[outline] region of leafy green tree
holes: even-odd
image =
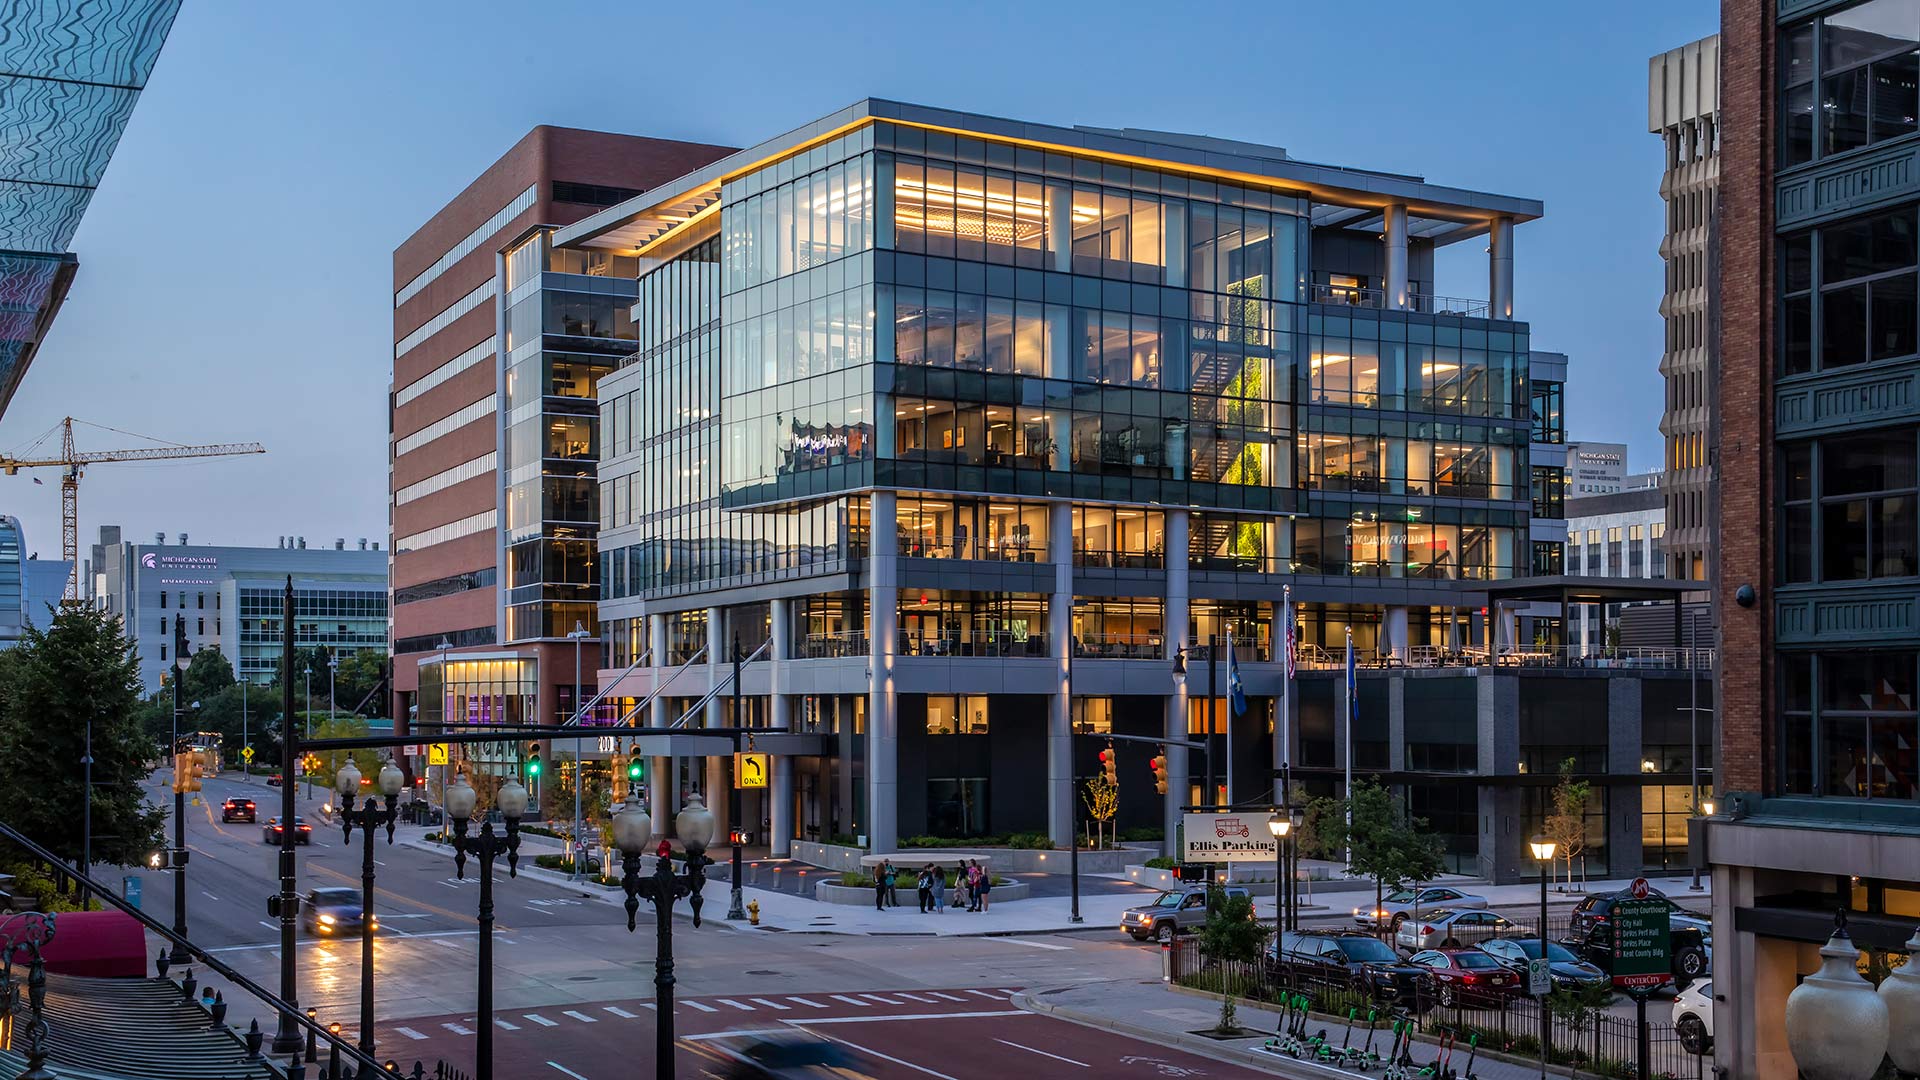
[[[1374,778],[1357,783],[1348,798],[1340,801],[1340,822],[1344,830],[1343,847],[1350,853],[1348,875],[1372,879],[1376,888],[1376,911],[1385,892],[1430,881],[1445,869],[1440,838],[1427,833],[1427,821],[1409,816],[1400,800]]]
[[[138,664],[132,643],[122,635],[119,619],[89,605],[58,609],[44,630],[31,626],[0,664],[0,762],[15,782],[0,786],[0,817],[68,861],[79,861],[88,802],[83,763],[90,726],[93,763],[91,813],[94,863],[137,865],[159,843],[164,814],[146,802],[141,785],[159,748],[140,725]]]
[[[1216,886],[1209,889],[1209,915],[1198,934],[1198,947],[1203,956],[1218,964],[1251,965],[1261,962],[1270,928],[1256,919],[1252,899],[1244,894],[1229,895]],[[1236,984],[1232,970],[1221,974],[1223,999],[1218,1031],[1224,1035],[1237,1029],[1233,999]]]
[[[191,700],[203,700],[227,688],[236,685],[236,681],[232,666],[217,647],[202,648],[191,655],[183,683],[184,696]]]

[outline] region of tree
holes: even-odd
[[[1427,821],[1407,815],[1403,803],[1373,778],[1357,784],[1341,806],[1341,821],[1345,825],[1344,846],[1349,854],[1349,876],[1370,878],[1376,885],[1376,911],[1387,891],[1423,883],[1437,877],[1444,868],[1440,838],[1426,833]]]
[[[191,655],[183,683],[184,697],[190,700],[204,700],[223,690],[236,684],[233,668],[217,647],[210,647],[199,650]]]
[[[1337,859],[1342,857],[1345,839],[1344,802],[1323,796],[1311,799],[1305,806],[1301,827],[1292,834],[1301,858]]]
[[[1586,807],[1591,798],[1591,782],[1573,779],[1575,759],[1568,757],[1560,766],[1558,782],[1552,792],[1544,829],[1545,836],[1555,843],[1558,856],[1566,861],[1566,880],[1571,883],[1573,860],[1583,854],[1586,843]]]
[[[1580,1060],[1586,1055],[1579,1045],[1579,1036],[1591,1028],[1598,1017],[1613,999],[1613,991],[1608,983],[1582,985],[1578,989],[1556,990],[1546,997],[1545,1004],[1549,1014],[1560,1018],[1575,1035],[1575,1045],[1568,1049],[1569,1077],[1577,1077]]]
[[[1109,822],[1117,815],[1119,786],[1103,773],[1086,781],[1086,790],[1083,796],[1089,814],[1102,834],[1102,839],[1096,840],[1093,846],[1098,849],[1104,841],[1104,832]]]
[[[92,855],[95,863],[130,865],[141,863],[160,842],[164,813],[147,803],[141,786],[157,748],[141,725],[138,664],[133,644],[122,634],[119,619],[91,606],[68,606],[55,611],[45,630],[28,626],[19,644],[0,661],[0,759],[14,782],[0,786],[0,818],[66,860],[79,862],[88,803],[82,762],[91,726],[92,774]]]
[[[1252,899],[1244,894],[1229,895],[1217,887],[1210,887],[1208,896],[1209,914],[1199,933],[1198,946],[1203,956],[1217,964],[1251,965],[1261,961],[1270,928],[1256,919]],[[1235,983],[1233,971],[1221,972],[1222,1008],[1217,1030],[1223,1035],[1237,1030],[1233,1000]]]

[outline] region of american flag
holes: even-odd
[[[1285,673],[1288,680],[1294,679],[1296,672],[1296,631],[1291,600],[1291,588],[1289,584],[1283,590],[1284,643],[1285,657]]]

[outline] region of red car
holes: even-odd
[[[1478,949],[1437,949],[1420,952],[1411,957],[1410,962],[1428,969],[1435,994],[1441,1006],[1452,1006],[1459,1002],[1517,996],[1524,990],[1522,977],[1502,965],[1492,956]]]

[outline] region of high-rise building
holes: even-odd
[[[1320,679],[1274,739],[1281,649],[1291,617],[1309,670],[1343,653],[1349,633],[1367,664],[1435,664],[1477,648],[1515,648],[1517,606],[1565,591],[1557,585],[1511,601],[1497,590],[1533,566],[1529,326],[1514,319],[1513,228],[1540,215],[1536,201],[1449,188],[1417,178],[1301,163],[1279,148],[1164,132],[1060,127],[869,100],[678,178],[553,234],[552,250],[638,260],[633,352],[600,382],[603,685],[629,705],[656,691],[654,720],[671,723],[729,677],[733,650],[773,660],[745,665],[742,717],[796,730],[775,750],[772,790],[748,801],[747,823],[768,822],[776,852],[794,837],[849,835],[888,851],[900,835],[1068,830],[1070,757],[1076,732],[1207,736],[1217,777],[1241,796],[1269,789],[1285,742],[1319,791],[1335,789],[1338,714],[1330,678]],[[1449,814],[1487,867],[1519,873],[1524,800],[1444,783]],[[1168,798],[1153,796],[1142,752],[1120,814],[1144,825],[1205,794],[1206,762],[1172,747]],[[1464,240],[1489,250],[1486,302],[1435,296],[1434,250]],[[1231,634],[1252,718],[1203,704],[1209,678],[1222,687]],[[1384,681],[1359,710],[1383,753],[1394,715]],[[702,785],[699,769],[655,760],[653,798]],[[1475,710],[1439,709],[1470,732]],[[704,786],[725,788],[710,757]]]
[[[1818,954],[1843,910],[1859,969],[1875,981],[1904,960],[1905,945],[1920,921],[1920,461],[1920,326],[1920,168],[1920,81],[1913,72],[1920,41],[1920,0],[1820,3],[1743,0],[1721,7],[1719,123],[1695,124],[1682,154],[1704,157],[1717,140],[1721,181],[1708,226],[1717,237],[1705,273],[1718,343],[1716,604],[1722,669],[1716,815],[1697,826],[1695,838],[1713,870],[1716,1071],[1743,1080],[1788,1080],[1798,1073],[1786,1018],[1786,999],[1822,962]],[[1859,1029],[1820,1033],[1855,1044],[1872,1032]]]
[[[1717,34],[1652,57],[1650,62],[1648,130],[1664,140],[1664,166],[1659,189],[1665,208],[1665,226],[1660,251],[1666,271],[1660,310],[1666,327],[1660,368],[1666,385],[1661,425],[1665,446],[1666,549],[1677,579],[1705,580],[1709,577],[1713,511],[1712,420],[1714,394],[1708,279],[1712,219],[1720,181],[1719,112],[1720,45]]]
[[[596,520],[597,380],[633,348],[630,315],[636,269],[630,258],[600,252],[547,255],[547,233],[713,160],[726,148],[543,126],[535,128],[396,249],[393,256],[394,348],[390,394],[392,587],[395,717],[403,725],[416,705],[435,721],[448,710],[478,718],[550,723],[573,711],[575,627],[590,646],[597,633]],[[424,667],[430,700],[417,702]]]
[[[1570,441],[1566,447],[1567,494],[1569,498],[1582,498],[1621,491],[1625,485],[1628,447],[1622,443],[1605,443],[1589,441]]]

